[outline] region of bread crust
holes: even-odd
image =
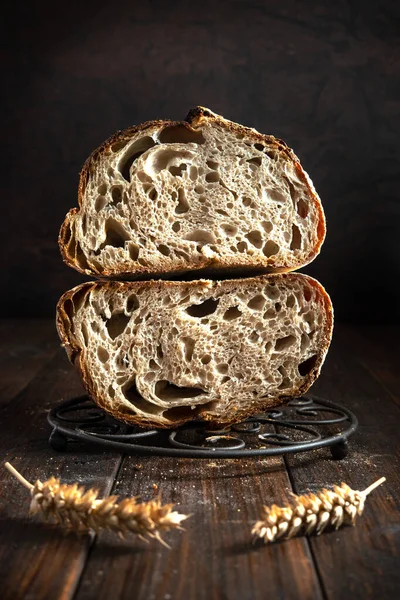
[[[60,230],[58,241],[63,261],[69,266],[81,273],[94,277],[135,279],[140,278],[176,277],[188,269],[171,269],[158,266],[150,267],[137,264],[134,271],[122,265],[118,270],[98,269],[92,265],[83,266],[68,250],[70,227],[75,217],[82,209],[83,196],[90,176],[103,154],[108,152],[111,146],[130,138],[140,132],[150,128],[172,126],[182,126],[193,132],[205,121],[210,121],[216,126],[222,127],[235,133],[244,134],[257,143],[267,143],[271,149],[284,155],[293,165],[299,178],[305,185],[318,213],[317,240],[306,259],[292,260],[290,264],[276,265],[274,257],[269,257],[269,266],[262,261],[257,262],[249,255],[247,267],[265,273],[273,272],[282,273],[293,271],[311,262],[319,252],[326,235],[326,222],[321,202],[315,190],[311,181],[303,169],[298,158],[285,142],[271,135],[262,134],[254,129],[232,122],[214,113],[210,109],[199,106],[189,111],[184,121],[157,120],[149,121],[117,132],[109,138],[88,157],[81,170],[78,189],[78,207],[72,208],[67,214]],[[226,270],[238,267],[233,259],[224,263],[214,257],[203,256],[196,265],[191,265],[190,270],[198,279],[199,273],[208,275],[213,270],[221,274]]]
[[[205,410],[192,418],[188,417],[177,420],[170,424],[161,423],[130,412],[124,412],[114,408],[105,402],[103,398],[96,394],[92,380],[86,367],[81,346],[71,330],[71,322],[68,312],[68,304],[72,304],[72,298],[78,295],[83,299],[89,292],[97,287],[106,286],[111,290],[116,290],[122,287],[134,291],[141,287],[166,287],[183,285],[178,281],[159,281],[155,280],[130,282],[108,281],[95,281],[84,283],[64,293],[57,304],[56,317],[56,325],[61,342],[67,353],[69,359],[81,376],[82,382],[88,394],[93,401],[116,419],[125,423],[146,428],[175,428],[192,420],[202,420],[210,422],[210,428],[222,428],[241,421],[255,414],[259,414],[284,403],[292,398],[303,395],[315,381],[319,374],[331,341],[333,326],[333,309],[330,298],[323,286],[316,280],[306,275],[302,274],[309,284],[313,286],[324,303],[326,314],[325,330],[323,333],[320,350],[315,364],[302,384],[297,389],[295,394],[278,396],[274,399],[269,398],[263,403],[258,403],[253,412],[249,409],[238,411],[224,418],[217,418]],[[257,281],[263,280],[279,282],[284,279],[298,278],[297,274],[281,274],[265,275],[257,278]],[[184,285],[202,285],[207,288],[209,283],[206,279],[198,281],[185,282]],[[251,284],[256,278],[250,278],[245,281]]]

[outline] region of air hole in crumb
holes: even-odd
[[[274,318],[276,313],[275,312],[272,308],[270,308],[264,313],[263,318],[265,319],[269,319]]]
[[[149,369],[153,370],[157,370],[161,367],[152,359],[150,359],[149,364]]]
[[[276,302],[278,303],[275,303],[275,310],[277,313],[280,312],[280,311],[282,307],[281,303],[280,302]]]
[[[187,170],[187,164],[183,163],[182,163],[178,166],[171,165],[168,170],[174,176],[178,176],[182,177],[183,172]]]
[[[95,202],[95,211],[98,212],[107,204],[107,199],[105,196],[101,195],[102,196],[98,196]]]
[[[269,221],[265,221],[261,222],[261,225],[266,232],[266,233],[270,233],[271,232],[273,228],[273,224]]]
[[[271,283],[265,288],[264,292],[268,298],[272,299],[270,300],[275,300],[279,298],[280,294],[278,289],[275,285]]]
[[[104,184],[99,185],[97,190],[100,195],[105,195],[108,189],[107,184],[103,183]]]
[[[226,310],[223,316],[224,321],[225,320],[230,321],[234,320],[238,318],[242,315],[242,312],[238,309],[237,305]]]
[[[285,204],[286,202],[287,196],[284,194],[278,189],[272,189],[268,191],[268,199],[279,203]]]
[[[122,198],[122,191],[121,187],[117,186],[115,186],[111,188],[111,193],[114,204],[121,202]]]
[[[258,332],[254,331],[250,334],[249,339],[249,341],[252,343],[257,343],[259,340],[259,336]]]
[[[178,203],[175,209],[175,213],[177,214],[181,214],[189,211],[189,205],[186,198],[185,192],[183,188],[179,188],[178,191]]]
[[[193,398],[201,395],[208,394],[205,390],[199,387],[181,387],[174,384],[166,380],[159,380],[155,385],[155,394],[162,400],[166,400],[171,401],[180,400],[188,398]]]
[[[271,159],[275,160],[279,158],[279,153],[273,150],[267,149],[265,149],[265,152]]]
[[[243,253],[247,251],[248,247],[246,243],[247,242],[240,242],[237,244],[237,248],[239,252]]]
[[[155,188],[153,186],[147,193],[150,199],[150,200],[155,201],[157,199],[158,195],[158,194]]]
[[[285,351],[289,348],[295,343],[296,339],[297,338],[293,335],[289,335],[282,338],[276,340],[275,345],[275,351],[280,352]]]
[[[178,335],[179,332],[177,328],[176,327],[172,327],[171,331],[171,335],[174,336]]]
[[[139,302],[138,298],[134,293],[127,298],[126,305],[126,309],[128,313],[131,313],[135,311],[139,308]]]
[[[174,222],[172,225],[172,230],[177,233],[178,232],[180,231],[181,227],[180,223],[178,222]]]
[[[218,172],[214,171],[212,171],[207,174],[205,178],[206,182],[211,183],[213,183],[218,182],[220,177],[219,176]]]
[[[287,297],[286,304],[288,308],[292,308],[295,306],[296,302],[295,296],[292,294]]]
[[[262,151],[266,148],[261,144],[257,143],[255,145],[254,143],[254,148],[260,151]]]
[[[261,294],[257,294],[259,295],[254,296],[247,304],[250,309],[255,310],[262,310],[264,306],[266,301],[265,297]]]
[[[183,343],[185,359],[189,362],[192,360],[194,348],[195,346],[195,341],[193,338],[189,337],[184,337],[186,338],[182,338],[182,343]]]
[[[164,244],[161,244],[157,246],[158,251],[163,255],[165,256],[169,256],[171,251],[169,247]]]
[[[204,245],[205,244],[212,244],[216,242],[215,238],[212,233],[209,232],[205,230],[202,230],[198,229],[200,230],[195,230],[186,235],[184,239],[190,241],[196,242]]]
[[[278,389],[287,389],[291,387],[291,382],[289,378],[288,377],[284,377],[281,383],[278,387]]]
[[[316,355],[311,356],[311,357],[299,364],[298,369],[299,372],[301,376],[305,376],[311,372],[311,371],[315,366],[318,356]]]
[[[201,303],[189,307],[185,310],[191,317],[201,318],[214,313],[217,309],[220,300],[211,298]]]
[[[302,197],[297,203],[296,208],[299,215],[303,219],[307,217],[308,213],[308,206],[306,202]]]
[[[222,209],[216,209],[215,212],[219,214],[224,216],[229,217],[229,213]]]
[[[290,246],[290,249],[293,250],[301,249],[301,244],[302,238],[301,233],[298,227],[294,224],[292,226],[292,238]]]
[[[101,346],[99,346],[97,352],[98,357],[101,363],[106,363],[109,358],[109,354],[107,350]]]
[[[198,172],[197,167],[192,165],[189,170],[189,175],[191,180],[194,181],[196,180],[198,176]]]
[[[275,255],[279,252],[279,246],[274,241],[270,240],[268,240],[265,244],[263,248],[263,252],[266,257],[269,257]]]
[[[207,354],[208,355],[204,355],[201,359],[201,362],[206,365],[210,363],[212,359],[211,355]]]
[[[224,376],[221,381],[221,385],[225,384],[226,383],[232,379],[228,376]]]
[[[208,159],[206,163],[209,168],[215,171],[216,170],[218,169],[219,165],[220,164],[216,162]]]
[[[140,250],[138,245],[134,243],[130,243],[128,249],[130,258],[135,261],[139,259],[138,258]]]
[[[263,241],[262,236],[260,231],[256,230],[254,230],[245,235],[245,236],[252,245],[257,248],[261,248]]]
[[[249,159],[245,162],[252,164],[252,165],[256,165],[258,167],[260,166],[262,162],[262,158],[260,157],[255,157],[250,159]]]
[[[238,228],[235,226],[231,224],[227,223],[222,223],[219,227],[226,235],[231,237],[236,235],[238,231]]]
[[[307,287],[304,288],[303,296],[304,294],[304,299],[308,302],[310,301],[312,297],[312,293],[310,289]]]
[[[246,197],[242,197],[242,201],[243,205],[247,207],[251,205],[252,204],[252,200],[250,198]]]
[[[109,394],[110,398],[114,398],[115,396],[115,390],[112,386],[111,384],[108,388],[108,396]]]
[[[158,415],[162,414],[163,408],[143,398],[138,392],[136,385],[135,380],[129,382],[122,388],[122,392],[127,400],[137,409],[144,413]]]
[[[161,344],[158,344],[156,351],[158,359],[161,361],[163,360],[164,355],[163,350]]]
[[[125,242],[129,240],[130,236],[124,228],[121,223],[112,217],[109,217],[105,223],[105,227],[106,237],[105,241],[101,244],[100,249],[102,249],[108,245],[112,246],[116,248],[125,246]]]
[[[300,345],[301,352],[303,352],[310,346],[311,342],[308,335],[306,334],[302,334],[301,339],[301,347]]]
[[[124,331],[131,317],[125,315],[123,312],[118,312],[111,316],[111,317],[106,323],[106,327],[110,338],[114,340],[117,337]]]
[[[86,347],[88,346],[89,338],[87,327],[86,323],[84,321],[81,326],[82,333],[84,340],[85,345]]]
[[[216,370],[220,373],[222,374],[226,374],[227,373],[229,369],[229,365],[226,363],[221,363],[216,366]]]
[[[205,140],[201,131],[195,131],[191,129],[189,125],[188,126],[180,125],[171,125],[166,127],[158,134],[158,138],[160,143],[190,143],[203,144]]]
[[[112,152],[116,152],[120,150],[126,146],[129,141],[129,139],[124,139],[126,140],[122,140],[118,141],[111,145],[111,148]]]
[[[194,191],[198,194],[203,194],[205,190],[205,188],[201,185],[197,185],[196,187],[195,185]]]
[[[130,146],[125,154],[120,161],[118,167],[119,170],[124,179],[129,182],[131,181],[130,169],[137,158],[139,157],[145,152],[157,144],[150,136],[146,136],[134,142]]]

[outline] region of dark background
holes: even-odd
[[[385,322],[399,320],[400,168],[399,138],[400,130],[400,9],[398,1],[251,1],[179,2],[133,0],[114,2],[49,3],[8,3],[4,10],[3,118],[6,135],[3,139],[2,228],[0,255],[3,261],[1,316],[52,316],[59,295],[84,279],[62,263],[57,244],[58,230],[67,210],[76,204],[78,173],[87,155],[115,130],[154,118],[183,119],[189,109],[201,103],[228,118],[282,138],[297,152],[323,200],[329,232],[320,256],[304,271],[318,278],[331,294],[338,320]]]

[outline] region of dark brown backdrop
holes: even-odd
[[[148,0],[122,2],[64,3],[61,9],[54,3],[10,3],[6,9],[4,88],[3,95],[6,134],[3,144],[4,161],[1,251],[4,272],[1,315],[52,315],[58,296],[83,278],[62,264],[56,242],[58,229],[67,210],[75,204],[79,169],[90,151],[116,130],[152,118],[183,118],[189,108],[201,103],[229,118],[286,139],[300,157],[323,200],[328,222],[328,236],[319,258],[304,270],[318,278],[331,293],[338,319],[385,321],[399,319],[400,159],[399,153],[400,113],[399,2],[287,0],[279,2],[233,0],[195,3]]]

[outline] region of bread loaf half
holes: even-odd
[[[319,251],[325,235],[325,222],[322,207],[311,181],[301,166],[298,159],[283,141],[229,121],[199,106],[189,113],[185,122],[151,121],[116,134],[95,151],[86,162],[81,173],[78,198],[79,206],[68,213],[60,232],[59,241],[62,254],[67,264],[88,275],[121,278],[146,278],[192,271],[197,277],[223,269],[265,272],[281,272],[293,270],[310,262]]]
[[[282,403],[284,399],[304,394],[318,375],[331,339],[333,319],[331,302],[323,287],[312,278],[299,274],[267,275],[248,279],[217,281],[202,280],[187,282],[156,281],[138,282],[93,282],[83,284],[62,295],[57,308],[57,321],[59,334],[71,360],[81,373],[84,385],[95,402],[118,419],[146,427],[172,427],[193,419],[202,419],[220,425],[236,422]]]

